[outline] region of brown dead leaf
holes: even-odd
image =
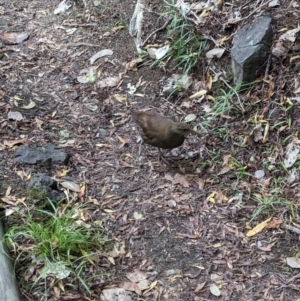
[[[2,40],[2,42],[8,45],[13,45],[21,43],[27,39],[28,39],[29,35],[29,33],[28,32],[24,32],[18,33],[14,32],[16,33],[1,33],[0,36],[0,40]]]
[[[147,263],[149,261],[146,259],[144,259],[139,267],[140,268],[144,267]]]
[[[12,187],[11,189],[11,186],[9,186],[6,191],[5,196],[6,197],[8,197],[10,195]]]
[[[81,188],[80,192],[78,193],[78,197],[79,199],[83,197],[85,194],[85,186],[84,184]]]
[[[201,192],[204,188],[205,183],[203,179],[199,179],[198,182],[198,187],[200,191],[201,189]]]
[[[100,300],[103,301],[121,300],[124,301],[132,301],[132,299],[129,292],[128,294],[125,289],[120,287],[115,287],[117,288],[110,288],[102,290],[100,297]]]
[[[10,148],[11,148],[16,145],[20,144],[24,144],[28,141],[25,139],[20,139],[18,140],[4,140],[4,145],[9,147]]]
[[[180,184],[184,187],[187,188],[191,185],[190,184],[184,176],[179,174],[176,174],[173,179],[172,182],[174,185],[176,184]]]
[[[128,70],[137,71],[137,65],[143,61],[142,58],[136,58],[138,59],[133,59],[133,60],[125,64],[125,67],[124,74],[126,74]]]
[[[166,228],[164,225],[160,230],[158,234],[158,237]]]
[[[133,282],[138,282],[147,278],[146,274],[138,270],[134,270],[136,271],[129,273],[126,275],[129,280]]]
[[[282,220],[280,218],[274,217],[273,216],[272,220],[267,223],[265,227],[267,229],[279,229],[282,223]]]
[[[20,171],[16,171],[16,173],[22,180],[27,177],[26,173],[22,170],[18,170]]]
[[[118,94],[114,94],[113,97],[119,102],[125,104],[127,103],[127,96],[125,95]]]
[[[200,292],[204,287],[206,284],[206,280],[205,282],[198,284],[198,285],[194,291],[196,293]]]
[[[56,298],[59,298],[60,296],[60,289],[58,287],[54,286],[53,289],[53,293]]]
[[[173,181],[173,177],[169,174],[165,174],[165,179],[172,182]]]
[[[41,125],[42,127],[43,121],[39,119],[36,117],[35,120],[37,127],[38,128],[41,130],[42,130]]]
[[[7,196],[9,197],[5,197],[1,198],[2,201],[7,204],[15,206],[19,205],[20,203],[24,205],[26,208],[27,206],[25,202],[24,202],[26,198],[27,197],[19,198],[18,198],[14,196]]]
[[[142,292],[137,284],[133,282],[124,282],[119,285],[119,286],[124,289],[126,290],[133,291],[138,295],[142,295]]]

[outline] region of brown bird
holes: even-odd
[[[142,112],[133,112],[132,115],[134,120],[138,126],[138,129],[144,142],[145,143],[153,146],[158,147],[159,153],[159,158],[164,158],[161,152],[161,148],[166,149],[170,149],[178,147],[182,145],[185,139],[187,134],[191,133],[200,136],[199,133],[189,128],[188,124],[181,122],[175,122],[157,113],[152,111]]]

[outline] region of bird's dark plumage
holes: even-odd
[[[191,133],[199,136],[199,133],[189,128],[188,124],[181,122],[175,122],[170,119],[166,118],[155,112],[151,111],[144,112],[141,111],[137,112],[133,112],[132,116],[138,127],[138,129],[144,142],[145,143],[160,148],[166,149],[170,149],[178,147],[182,145],[184,141],[187,134]]]

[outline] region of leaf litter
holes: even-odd
[[[6,77],[2,79],[0,126],[4,160],[0,161],[6,185],[11,184],[10,192],[0,199],[9,219],[14,216],[14,210],[28,206],[23,188],[28,180],[19,176],[21,168],[12,166],[13,150],[18,144],[47,141],[60,141],[60,134],[68,134],[66,145],[72,154],[72,162],[67,175],[58,167],[50,167],[53,174],[60,174],[68,191],[67,196],[89,205],[88,213],[81,213],[78,221],[90,227],[94,223],[105,226],[116,251],[103,253],[103,257],[93,258],[86,267],[85,276],[98,275],[88,282],[94,299],[113,300],[117,297],[135,301],[138,295],[147,300],[216,300],[220,294],[224,300],[251,300],[253,293],[260,299],[277,300],[293,300],[298,279],[293,277],[294,271],[287,271],[288,264],[296,269],[298,260],[293,249],[298,238],[297,223],[289,224],[293,216],[286,207],[274,211],[268,204],[256,204],[252,195],[258,191],[264,194],[266,199],[284,189],[287,199],[296,203],[298,192],[297,185],[274,187],[274,179],[278,177],[277,185],[285,180],[280,166],[287,162],[286,168],[297,171],[297,143],[290,148],[288,138],[296,135],[299,110],[297,102],[290,108],[288,91],[298,91],[297,79],[289,67],[281,68],[281,63],[274,60],[269,79],[259,80],[243,99],[252,108],[243,115],[226,113],[213,120],[214,106],[220,102],[215,97],[231,61],[221,49],[230,50],[231,37],[242,23],[264,12],[265,7],[256,7],[250,2],[234,1],[231,6],[221,1],[196,2],[176,2],[176,11],[185,11],[190,21],[196,24],[209,43],[205,53],[211,49],[221,58],[211,57],[210,65],[216,73],[202,71],[192,76],[166,73],[146,65],[143,59],[135,57],[135,52],[143,47],[143,30],[150,36],[146,44],[154,44],[153,48],[166,50],[164,32],[156,31],[157,22],[166,23],[143,9],[144,1],[138,1],[139,8],[134,15],[134,6],[123,1],[114,5],[104,0],[105,10],[98,11],[93,5],[85,16],[81,7],[63,0],[62,5],[33,1],[22,12],[11,10],[5,2],[5,13],[21,24],[12,22],[14,32],[18,32],[20,24],[35,31],[24,40],[18,35],[13,37],[21,51],[10,47],[1,61],[2,71]],[[136,142],[138,135],[131,120],[129,104],[136,109],[152,108],[177,120],[186,120],[196,126],[206,118],[208,129],[214,131],[199,141],[192,137],[178,150],[179,155],[194,151],[198,155],[190,160],[183,159],[168,167],[157,161],[157,150],[150,147],[140,153]],[[53,280],[66,275],[73,286],[66,286],[59,282],[51,287],[48,297],[49,301],[82,298],[82,289],[73,276],[53,265]],[[41,275],[41,267],[37,259],[32,262],[35,268],[25,271],[21,266],[17,277],[24,274],[28,283]],[[279,28],[297,28],[293,12],[289,10],[289,16],[279,20]],[[122,28],[122,17],[125,12],[135,18],[131,23],[131,32],[135,40]],[[176,98],[164,99],[161,93],[166,85],[179,93]],[[290,42],[289,47],[297,44],[297,32],[293,31],[279,41]],[[267,206],[262,215],[248,225],[254,210],[261,205]],[[44,293],[40,289],[44,284],[33,289],[35,296]],[[21,113],[6,119],[6,115],[10,111]],[[104,47],[108,50],[109,61],[101,52]],[[72,28],[72,34],[55,25]],[[36,21],[30,21],[29,14],[36,14]],[[289,1],[278,8],[288,8]],[[277,33],[279,38],[288,29]],[[141,11],[145,19],[140,23]],[[8,26],[3,32],[11,32]]]

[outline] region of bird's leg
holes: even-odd
[[[160,161],[161,160],[169,166],[170,166],[170,163],[166,157],[165,159],[165,157],[162,153],[160,148],[158,148],[159,154],[158,160]]]

